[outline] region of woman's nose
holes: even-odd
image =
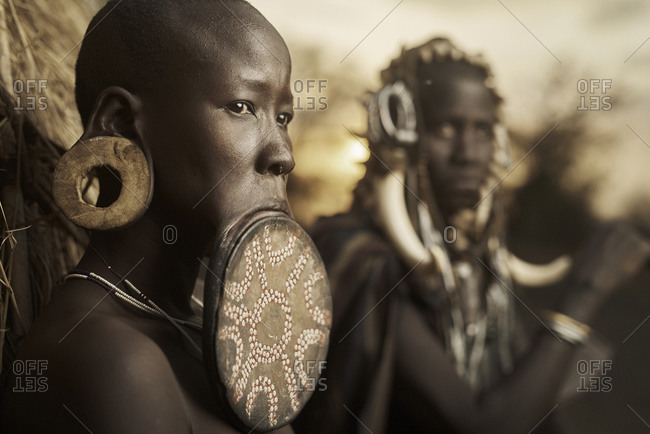
[[[291,172],[295,166],[295,161],[292,154],[292,143],[285,130],[278,129],[269,134],[265,139],[265,142],[256,162],[256,170],[262,174],[268,174],[276,176],[285,175]]]

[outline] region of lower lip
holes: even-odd
[[[279,216],[289,218],[291,218],[288,213],[284,210],[280,209],[261,209],[254,212],[248,215],[248,217],[251,221],[254,220],[258,220],[267,217],[275,216]]]

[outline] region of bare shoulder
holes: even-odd
[[[142,432],[179,433],[191,431],[191,426],[180,386],[165,353],[151,333],[121,316],[110,300],[102,300],[103,294],[92,293],[90,297],[69,299],[67,294],[56,300],[43,314],[26,340],[11,389],[5,398],[3,419],[9,428],[21,429],[15,432],[75,432],[88,430],[95,433],[108,432]],[[30,377],[36,377],[41,385],[39,390],[23,390]],[[40,366],[39,370],[28,369],[29,366]],[[72,298],[77,291],[73,289],[71,293]]]

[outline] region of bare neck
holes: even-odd
[[[140,220],[127,228],[116,231],[94,233],[89,246],[77,267],[95,273],[123,288],[125,284],[120,280],[127,279],[141,291],[170,315],[184,317],[192,315],[190,301],[202,260],[212,240],[210,230],[197,230],[196,226],[167,215],[163,218],[150,209]]]

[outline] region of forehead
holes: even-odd
[[[248,4],[231,5],[224,7],[217,3],[210,3],[182,12],[183,18],[175,20],[173,32],[176,40],[171,45],[177,47],[168,54],[174,57],[172,63],[178,66],[177,70],[185,77],[192,75],[202,76],[204,71],[217,73],[222,80],[244,78],[262,74],[272,72],[277,75],[285,75],[290,72],[291,62],[288,50],[282,38],[268,21],[256,10]],[[214,74],[206,74],[212,79]]]
[[[453,68],[439,70],[433,73],[420,76],[420,89],[421,101],[426,118],[452,117],[479,118],[495,121],[497,116],[498,104],[493,91],[486,86],[484,77],[476,73],[472,74]]]

